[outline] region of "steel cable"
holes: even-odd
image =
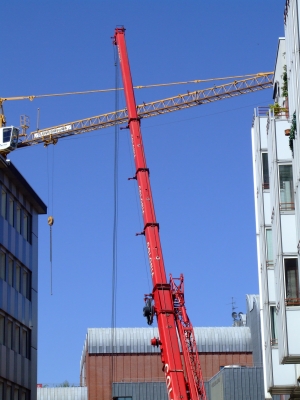
[[[113,190],[114,194],[113,211],[113,232],[112,255],[112,298],[111,321],[111,368],[110,372],[111,380],[111,387],[114,380],[115,374],[115,359],[114,352],[116,339],[115,334],[116,336],[115,328],[116,330],[116,306],[117,284],[117,247],[118,235],[117,237],[118,229],[118,166],[119,144],[119,127],[115,124],[114,131],[114,188]],[[115,84],[116,90],[119,86],[119,71],[118,54],[114,45],[114,54],[115,76]],[[119,104],[119,93],[117,89],[115,92],[115,110],[118,110]]]

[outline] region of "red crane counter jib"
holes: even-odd
[[[144,225],[143,233],[145,236],[153,285],[153,291],[152,295],[154,301],[159,333],[159,339],[156,344],[160,345],[163,368],[165,374],[168,393],[170,400],[198,400],[199,394],[194,392],[195,384],[189,384],[188,379],[186,379],[180,353],[176,324],[178,324],[177,317],[174,309],[173,298],[175,298],[170,285],[167,281],[166,276],[159,234],[159,226],[156,219],[149,177],[149,171],[147,167],[140,126],[140,121],[137,112],[133,87],[129,63],[125,40],[125,28],[116,28],[114,38],[114,44],[117,45],[123,82],[126,102],[128,113],[128,122],[131,138],[136,171],[135,179],[137,180]],[[186,369],[191,367],[186,365]]]

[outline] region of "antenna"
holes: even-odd
[[[37,131],[39,131],[40,117],[40,108],[38,108],[37,111]]]
[[[226,303],[229,304],[231,304],[232,312],[233,315],[234,311],[234,310],[238,308],[238,307],[235,306],[236,302],[235,303],[234,297],[231,297],[231,299],[232,299],[230,303]]]

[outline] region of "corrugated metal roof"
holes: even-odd
[[[114,334],[110,328],[89,328],[86,339],[87,350],[89,354],[122,353],[160,353],[159,348],[150,345],[151,338],[159,336],[157,328],[115,328]],[[194,329],[199,352],[251,352],[252,350],[250,329],[247,327],[200,327]],[[113,341],[115,345],[112,346]]]

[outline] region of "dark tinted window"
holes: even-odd
[[[11,128],[4,128],[3,131],[3,143],[10,142],[11,132]]]

